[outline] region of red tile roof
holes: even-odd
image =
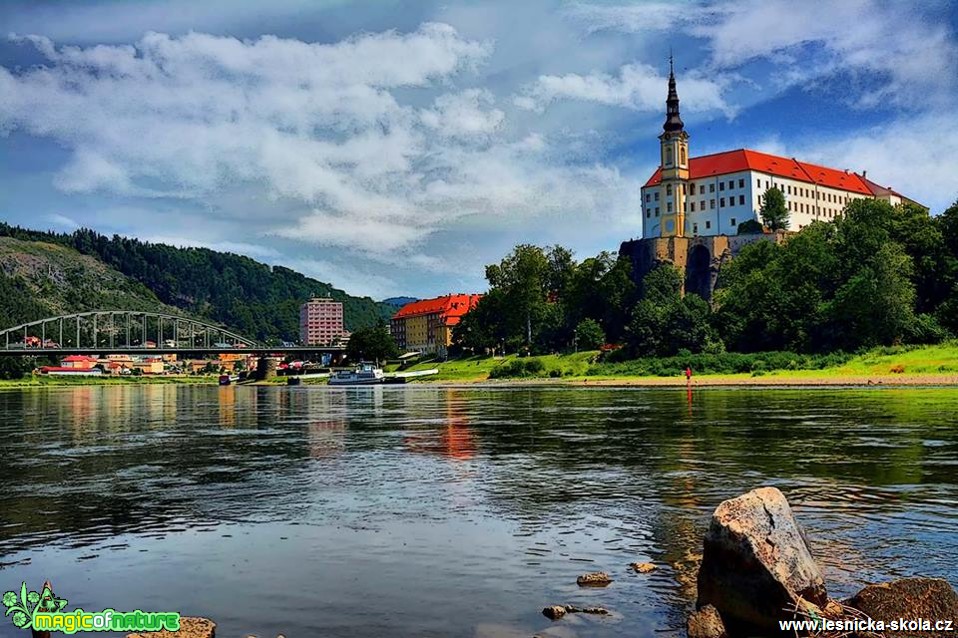
[[[821,166],[747,149],[739,149],[710,155],[691,158],[689,167],[690,179],[697,179],[751,170],[841,190],[871,195],[873,193],[861,176],[855,173]],[[644,186],[651,186],[661,183],[661,169],[657,169]]]
[[[400,319],[433,314],[440,314],[443,318],[446,325],[454,325],[458,323],[462,316],[475,306],[482,295],[454,294],[431,299],[416,301],[405,305],[394,315],[392,319]]]
[[[63,358],[62,362],[95,362],[99,360],[97,358],[83,355],[82,355],[70,355]]]

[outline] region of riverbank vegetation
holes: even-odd
[[[937,344],[958,336],[958,202],[938,217],[916,205],[894,207],[884,201],[862,199],[850,203],[837,221],[812,223],[780,244],[765,240],[748,245],[720,270],[711,304],[695,294],[683,295],[683,276],[668,263],[652,269],[638,285],[631,281],[631,263],[608,252],[576,263],[570,251],[561,247],[518,246],[504,260],[485,269],[490,291],[455,329],[456,347],[464,354],[516,352],[532,355],[572,351],[601,342],[618,346],[600,357],[607,370],[653,374],[689,364],[718,372],[760,372],[764,369],[825,369],[852,360],[854,355],[880,347]],[[525,376],[557,373],[530,363],[511,367],[501,373]]]
[[[409,370],[436,368],[439,374],[424,380],[446,382],[473,382],[486,380],[545,379],[561,379],[572,381],[608,379],[636,380],[674,377],[684,379],[685,366],[691,366],[696,379],[704,377],[766,378],[770,380],[794,379],[796,383],[813,378],[898,378],[922,376],[934,377],[958,375],[958,340],[936,345],[877,347],[855,355],[841,353],[825,354],[806,354],[783,352],[697,354],[685,353],[669,357],[646,357],[630,360],[610,362],[603,360],[599,351],[529,356],[477,356],[441,361],[426,361],[413,366]]]

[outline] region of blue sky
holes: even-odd
[[[69,230],[81,226],[175,244],[210,246],[294,268],[357,294],[422,296],[484,290],[484,265],[496,261],[516,243],[564,244],[583,258],[641,234],[638,190],[655,166],[664,111],[668,51],[672,48],[692,155],[749,147],[861,172],[940,211],[958,198],[958,7],[956,3],[737,1],[706,3],[585,1],[405,2],[184,0],[164,2],[4,2],[0,8],[0,219],[35,228]]]

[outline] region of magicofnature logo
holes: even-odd
[[[111,609],[93,612],[89,612],[79,609],[68,612],[64,611],[68,601],[55,596],[49,583],[45,583],[41,592],[28,591],[25,581],[18,592],[8,591],[3,594],[2,601],[6,609],[5,616],[12,616],[11,620],[16,627],[23,629],[33,629],[37,631],[54,631],[72,634],[81,631],[115,631],[119,632],[154,631],[166,630],[176,632],[180,627],[180,614],[176,612],[144,612],[140,610],[121,612]]]
[[[55,596],[49,583],[45,583],[41,592],[29,591],[24,581],[18,594],[13,591],[6,591],[2,597],[2,603],[6,609],[5,616],[12,616],[12,622],[17,628],[25,629],[33,627],[36,614],[41,613],[61,613],[68,601]]]

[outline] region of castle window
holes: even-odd
[[[709,186],[709,192],[711,193],[715,192],[715,185],[714,183],[710,183]]]
[[[667,212],[671,213],[672,211],[673,213],[673,205],[671,201],[667,202]]]
[[[655,191],[654,196],[655,201],[659,201],[659,191]]]
[[[734,187],[734,180],[729,180],[728,184],[729,190],[732,190]]]
[[[760,178],[756,180],[756,186],[757,188],[761,188],[761,180]]]
[[[695,185],[696,184],[692,183],[690,185],[690,193],[691,195],[695,195],[696,194]]]
[[[715,199],[710,199],[710,203],[709,207],[710,209],[714,209],[715,207]]]
[[[770,184],[768,179],[765,183],[766,189],[770,188]]]
[[[730,221],[731,226],[734,227],[736,226],[736,218],[731,218]]]
[[[698,230],[698,226],[697,224],[693,224],[693,233],[696,234],[697,234]]]
[[[655,217],[659,217],[660,211],[659,212],[659,207],[655,207],[655,209],[654,213]]]
[[[691,210],[691,212],[695,212],[695,204],[694,202],[690,202]]]
[[[725,189],[725,184],[724,182],[720,182],[719,185],[719,189],[720,191],[724,191]]]
[[[652,211],[648,210],[646,212],[646,218],[650,218],[651,216],[651,212]]]
[[[720,198],[719,204],[720,208],[723,207],[725,207],[725,198],[723,197],[724,198]]]
[[[673,163],[673,152],[671,146],[667,146],[665,150],[666,151],[665,162],[665,166],[671,166]]]
[[[646,194],[645,200],[648,204],[651,200],[651,196],[650,194]]]
[[[671,196],[673,194],[672,190],[672,186],[671,184],[667,184],[666,189],[666,194],[667,196]]]
[[[682,165],[685,165],[687,161],[686,152],[686,150],[684,146],[680,148],[680,161]]]
[[[739,198],[739,203],[740,205],[744,205],[745,203],[745,199],[744,195],[740,195]]]
[[[711,223],[710,221],[706,221],[705,223],[705,227],[706,229],[710,229],[711,227]]]
[[[701,200],[700,201],[700,210],[704,211],[705,209],[706,211],[706,206],[705,201],[707,201],[703,199]]]
[[[744,188],[744,179],[739,179],[739,188]]]

